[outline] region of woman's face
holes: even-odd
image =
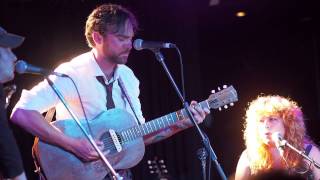
[[[284,129],[283,119],[279,117],[275,116],[267,116],[261,118],[258,123],[258,127],[259,135],[263,141],[266,145],[274,145],[274,143],[272,139],[272,134],[275,133],[279,133],[283,138],[285,134],[285,127]]]

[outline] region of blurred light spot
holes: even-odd
[[[242,17],[246,16],[246,13],[244,11],[240,11],[236,13],[237,18],[238,17]]]
[[[220,2],[220,0],[210,0],[209,5],[210,6],[215,6],[219,4]]]

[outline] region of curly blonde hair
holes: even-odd
[[[259,135],[258,130],[258,123],[261,118],[271,116],[275,116],[281,118],[283,121],[285,132],[284,138],[291,144],[301,150],[304,148],[304,143],[308,142],[304,121],[304,117],[300,107],[298,106],[296,102],[284,97],[276,95],[271,95],[267,96],[258,96],[256,99],[249,103],[249,106],[246,112],[245,118],[244,129],[244,138],[246,146],[246,149],[250,164],[250,169],[252,174],[256,174],[262,172],[264,172],[271,169],[274,161],[271,154],[268,150],[268,146],[263,143],[262,139]],[[289,150],[285,148],[283,156],[284,157],[281,163],[283,168],[295,168],[303,162],[300,156],[296,153]]]

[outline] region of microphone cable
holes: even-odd
[[[174,50],[175,48],[177,52],[179,57],[180,65],[181,81],[182,95],[184,100],[186,101],[186,97],[185,86],[184,69],[183,62],[181,53],[178,47],[174,44],[173,43]]]

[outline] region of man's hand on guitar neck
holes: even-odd
[[[195,101],[191,101],[190,106],[190,108],[189,108],[194,117],[194,118],[198,124],[202,123],[206,116],[207,115],[211,112],[210,111],[208,108],[203,108]],[[194,125],[193,124],[190,119],[185,119],[181,121],[178,121],[176,125],[181,127],[181,128],[185,129]]]
[[[182,120],[177,122],[173,125],[167,128],[163,129],[151,134],[144,136],[144,141],[146,145],[154,143],[160,141],[169,137],[180,131],[188,128],[194,125],[193,124],[190,119],[184,119]],[[190,104],[190,110],[193,115],[195,119],[198,124],[203,122],[203,121],[206,116],[206,115],[210,113],[210,110],[207,108],[202,108],[196,101],[192,101]]]

